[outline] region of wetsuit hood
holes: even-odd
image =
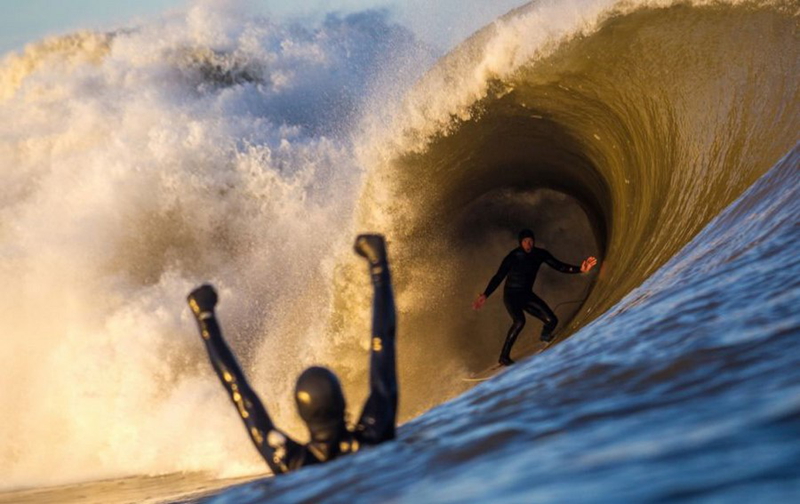
[[[307,369],[298,377],[295,390],[295,397],[299,414],[308,426],[312,440],[323,442],[335,441],[343,431],[344,427],[345,402],[340,383],[335,374],[327,368],[315,366]]]
[[[518,235],[518,242],[520,243],[526,238],[530,238],[534,240],[535,242],[535,236],[532,230],[526,228],[521,230]]]

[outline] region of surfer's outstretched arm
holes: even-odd
[[[211,285],[203,285],[189,294],[188,303],[197,321],[199,330],[213,368],[227,392],[244,424],[253,443],[274,473],[279,474],[289,470],[293,459],[302,455],[302,447],[283,433],[276,429],[261,401],[250,386],[232,352],[224,340],[214,312],[218,296]]]
[[[512,254],[508,254],[503,260],[495,275],[490,280],[482,295],[487,298],[494,292],[510,271],[513,262],[513,258]]]
[[[545,255],[544,262],[554,269],[560,272],[574,274],[581,273],[581,267],[573,265],[568,264],[560,261],[554,257],[549,252],[545,251]]]
[[[545,261],[548,265],[560,272],[573,274],[580,273],[585,273],[592,269],[597,263],[596,257],[590,256],[582,262],[581,266],[576,266],[561,262],[552,256],[549,252],[545,251],[546,254]]]
[[[486,300],[497,288],[509,273],[513,261],[512,254],[508,254],[501,263],[501,264],[496,273],[490,280],[486,288],[483,293],[479,295],[477,299],[473,303],[473,309],[478,310],[482,308]]]
[[[394,438],[398,395],[396,370],[395,335],[396,328],[395,307],[384,238],[380,235],[361,235],[356,238],[355,251],[369,261],[370,273],[374,292],[370,360],[370,395],[365,405],[357,427],[362,433],[364,440],[375,444]]]

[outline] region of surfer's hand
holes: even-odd
[[[215,306],[217,302],[217,294],[212,286],[208,284],[204,284],[194,290],[188,295],[187,300],[190,307],[196,316],[199,316],[203,313],[213,312]]]
[[[385,238],[381,235],[377,234],[362,234],[357,236],[354,246],[355,252],[359,255],[367,259],[373,265],[385,263],[387,259]]]
[[[581,273],[585,273],[589,271],[597,264],[597,260],[594,256],[590,256],[582,262],[581,267],[580,266]]]
[[[481,294],[473,303],[472,306],[474,310],[480,310],[483,306],[487,299],[485,295]]]

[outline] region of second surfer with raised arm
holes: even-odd
[[[357,424],[350,429],[345,422],[345,401],[339,380],[333,372],[326,368],[315,366],[307,369],[298,377],[295,389],[295,399],[300,417],[306,422],[311,440],[306,444],[297,443],[274,425],[263,404],[249,384],[229,347],[224,340],[215,313],[217,294],[211,285],[204,285],[192,291],[187,299],[195,317],[212,366],[238,412],[252,442],[274,474],[282,474],[309,465],[325,462],[356,451],[365,446],[378,444],[394,438],[398,397],[395,355],[395,308],[384,238],[379,235],[360,235],[355,242],[355,251],[368,261],[374,293],[370,359],[370,393]]]

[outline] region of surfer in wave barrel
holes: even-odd
[[[591,256],[584,260],[580,267],[567,264],[555,259],[548,251],[535,247],[535,235],[530,229],[523,229],[518,236],[520,246],[511,251],[503,260],[496,274],[492,277],[484,291],[473,304],[473,309],[478,310],[482,308],[487,299],[505,278],[504,295],[504,305],[514,321],[508,332],[498,363],[504,367],[515,363],[510,357],[511,350],[526,321],[524,311],[541,320],[544,324],[540,338],[541,341],[548,343],[553,340],[553,332],[558,323],[557,317],[547,304],[532,291],[536,276],[542,262],[563,273],[587,273],[597,264],[597,259]]]
[[[214,312],[218,296],[211,285],[202,285],[188,295],[188,302],[195,317],[211,363],[241,418],[253,443],[275,475],[299,469],[304,466],[325,462],[359,450],[363,446],[375,445],[394,438],[398,395],[397,389],[395,351],[395,307],[384,238],[379,235],[360,235],[355,242],[355,251],[368,261],[374,293],[370,361],[370,393],[358,422],[352,430],[345,423],[345,401],[339,380],[333,372],[323,367],[309,367],[298,377],[295,389],[295,398],[299,414],[309,428],[310,440],[305,446],[293,440],[274,425],[261,401],[249,385],[233,354],[224,340]]]

